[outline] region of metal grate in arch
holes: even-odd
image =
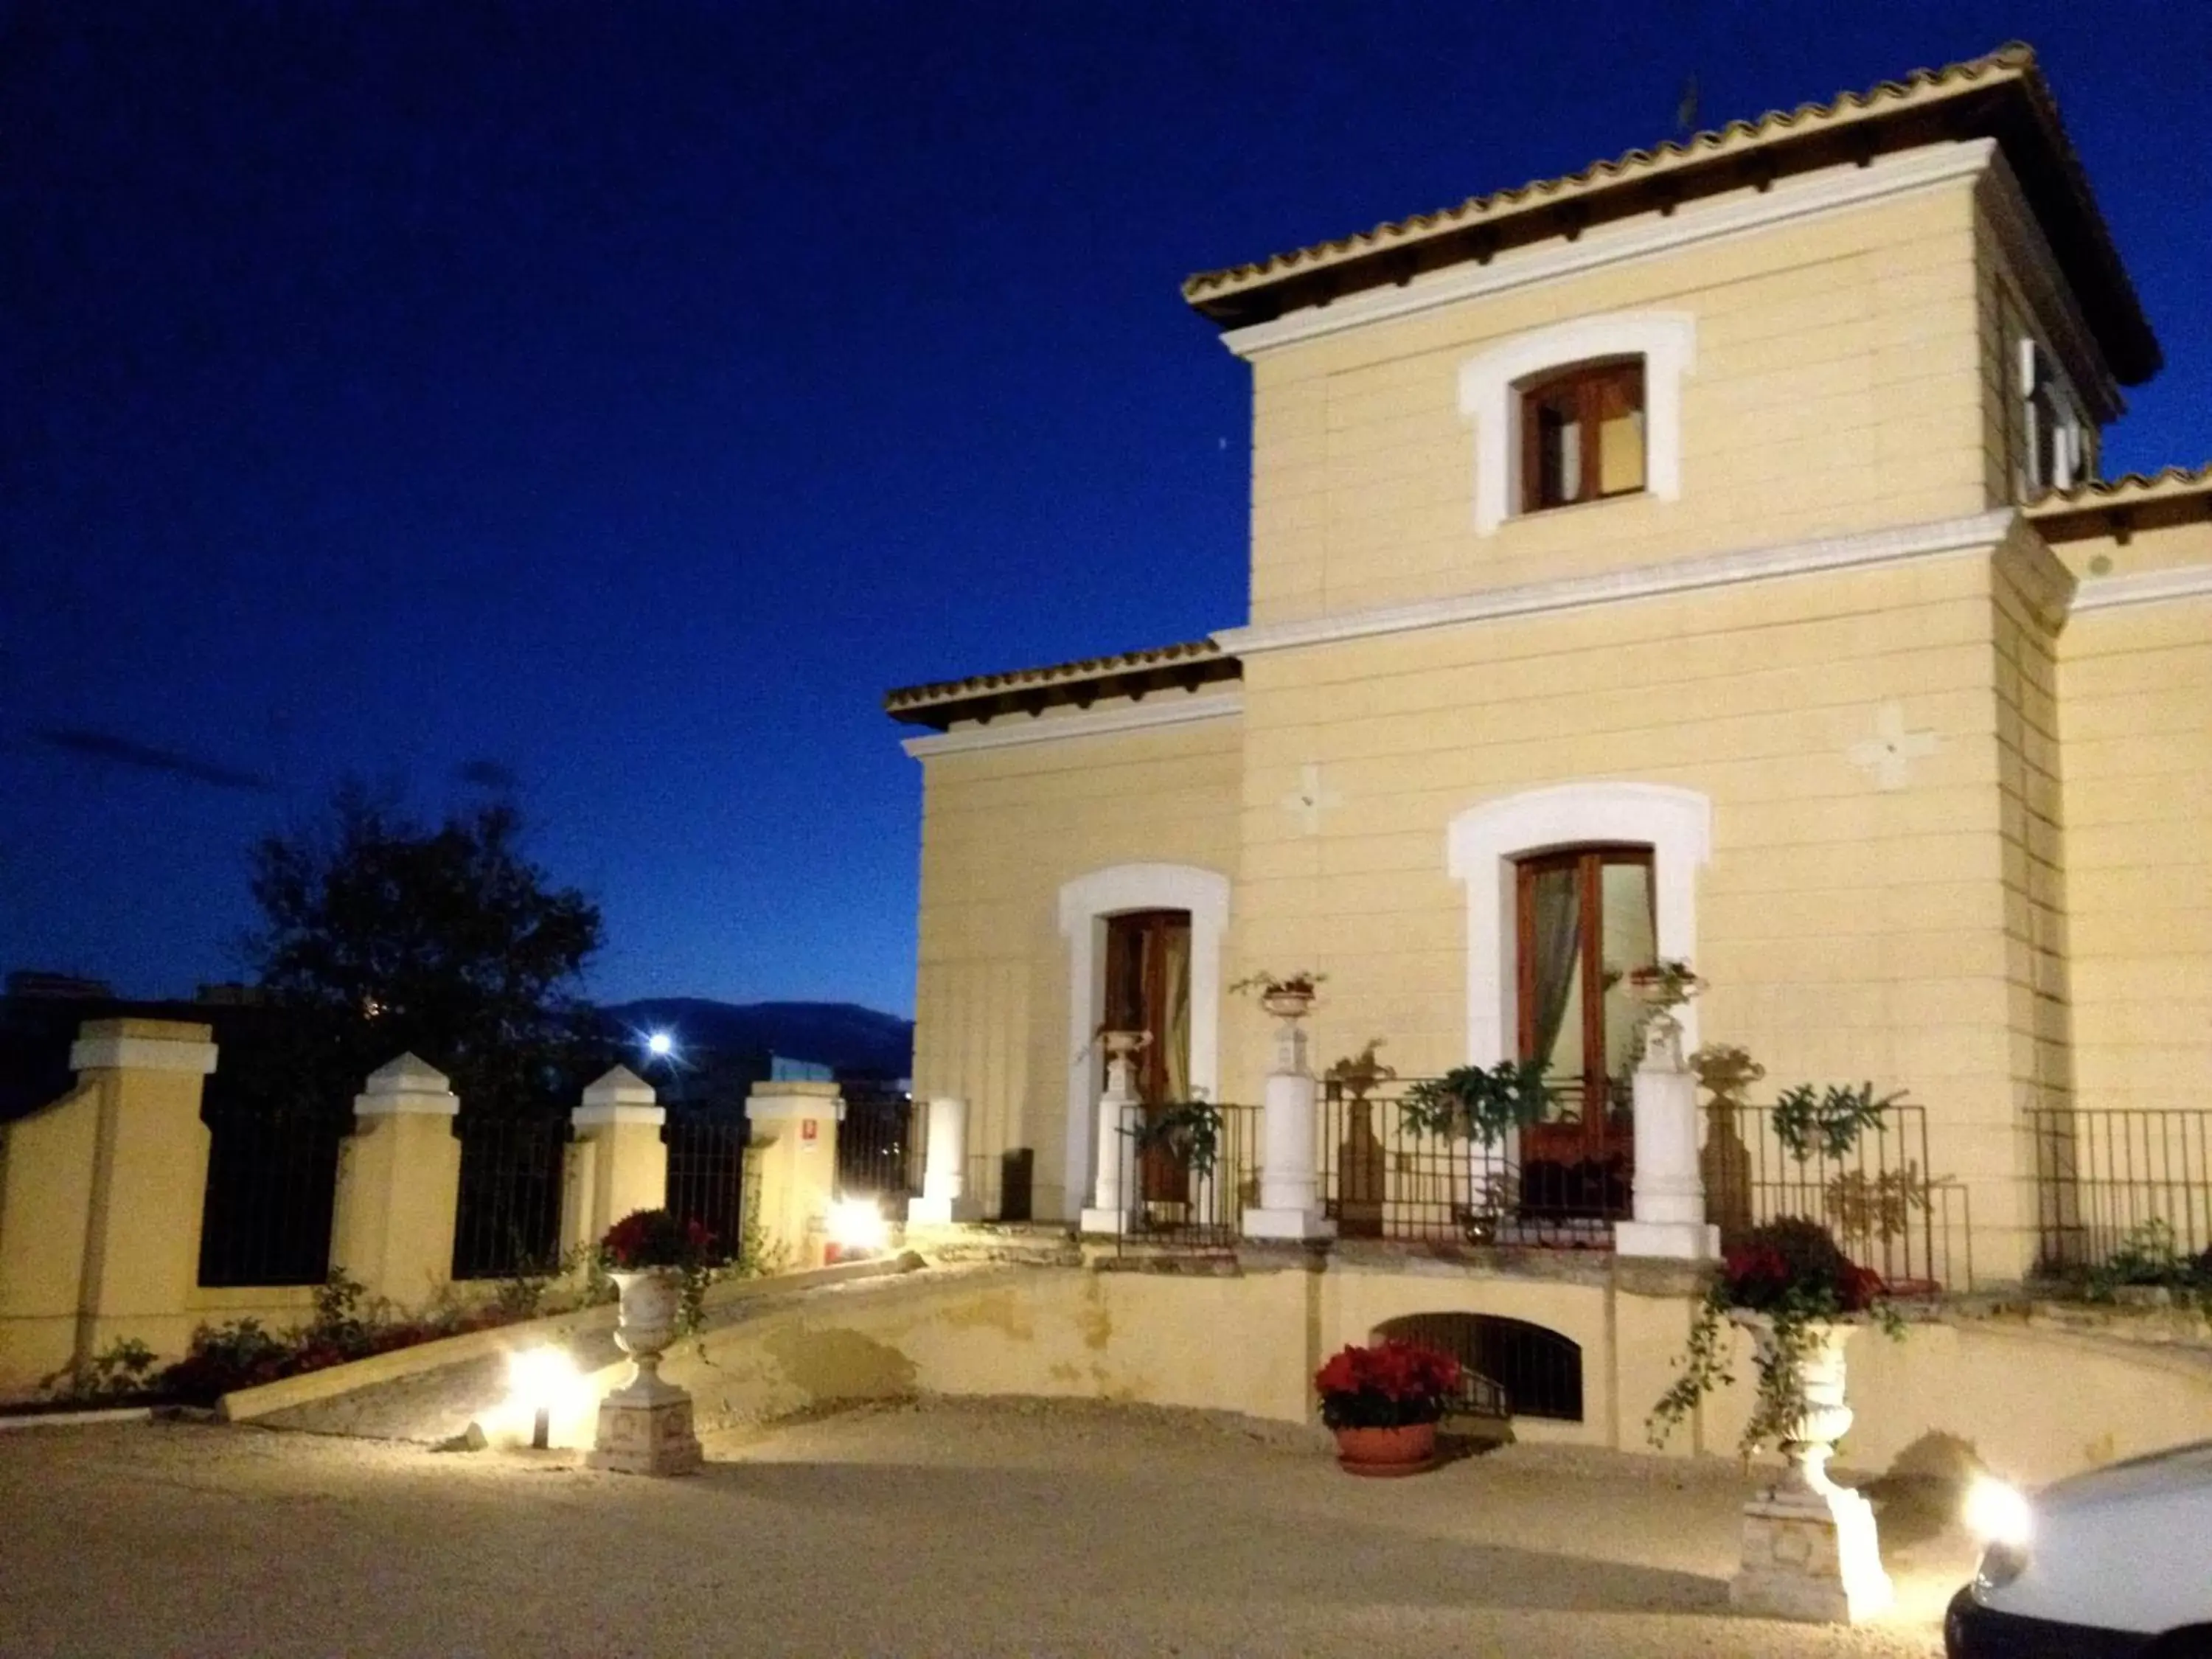
[[[1507,1415],[1574,1422],[1583,1421],[1582,1349],[1573,1340],[1547,1328],[1509,1317],[1464,1313],[1436,1313],[1409,1316],[1387,1322],[1376,1329],[1377,1337],[1407,1340],[1455,1357],[1466,1372],[1457,1410],[1476,1415]]]

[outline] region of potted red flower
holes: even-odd
[[[1437,1425],[1461,1382],[1462,1368],[1455,1358],[1410,1341],[1395,1339],[1367,1346],[1348,1346],[1329,1359],[1315,1375],[1323,1421],[1336,1434],[1340,1467],[1357,1475],[1396,1475],[1419,1473],[1435,1465]]]

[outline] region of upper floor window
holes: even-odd
[[[1521,506],[1524,513],[1642,491],[1645,486],[1644,364],[1639,358],[1575,366],[1526,385],[1519,392],[1522,442]]]
[[[2033,338],[2022,338],[2019,343],[2019,381],[2025,408],[2020,471],[2021,496],[2029,499],[2047,490],[2069,489],[2094,476],[2094,428],[2084,416],[2069,381],[2051,355]]]
[[[1474,426],[1474,530],[1486,537],[1516,516],[1583,501],[1638,494],[1659,502],[1680,495],[1683,451],[1683,381],[1694,373],[1696,323],[1687,312],[1620,312],[1578,318],[1500,339],[1460,366],[1460,409]]]

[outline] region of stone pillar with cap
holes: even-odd
[[[1079,1213],[1079,1231],[1085,1234],[1119,1235],[1127,1229],[1130,1214],[1139,1200],[1141,1159],[1135,1157],[1133,1139],[1142,1107],[1133,1080],[1133,1055],[1150,1041],[1148,1034],[1133,1031],[1109,1031],[1100,1034],[1107,1056],[1105,1084],[1097,1109],[1092,1202]],[[1133,1182],[1139,1191],[1124,1190]],[[1125,1169],[1132,1182],[1124,1183]]]
[[[1319,1185],[1316,1156],[1318,1085],[1307,1059],[1307,1035],[1299,1023],[1310,1006],[1311,995],[1271,992],[1262,999],[1263,1006],[1278,1018],[1275,1064],[1264,1083],[1259,1207],[1243,1212],[1243,1233],[1253,1240],[1316,1241],[1335,1237],[1335,1223],[1327,1218]]]
[[[217,1050],[206,1024],[116,1018],[84,1022],[70,1054],[76,1085],[61,1099],[5,1127],[0,1145],[0,1382],[17,1386],[91,1358],[122,1339],[143,1341],[164,1358],[181,1355],[191,1337],[210,1140],[201,1114],[203,1080],[216,1067]]]
[[[574,1135],[568,1150],[562,1237],[572,1247],[594,1245],[613,1224],[635,1211],[663,1208],[667,1203],[667,1150],[661,1133],[666,1115],[650,1085],[619,1064],[583,1090],[582,1103],[570,1114]]]
[[[371,1074],[355,1102],[356,1129],[342,1145],[333,1217],[331,1266],[362,1284],[368,1293],[413,1310],[426,1305],[451,1281],[462,1146],[453,1130],[459,1103],[445,1075],[412,1054],[404,1054]]]
[[[975,1206],[967,1199],[964,1165],[969,1106],[964,1097],[945,1096],[932,1097],[927,1103],[923,1191],[908,1203],[908,1220],[910,1225],[948,1224],[975,1218]]]
[[[745,1106],[750,1135],[746,1155],[749,1170],[757,1170],[757,1187],[748,1180],[748,1196],[759,1206],[760,1231],[769,1252],[789,1269],[820,1267],[826,1259],[828,1212],[836,1185],[838,1128],[846,1107],[836,1082],[802,1080],[768,1080],[753,1085]]]
[[[1699,1159],[1696,1079],[1683,1061],[1680,1024],[1664,1011],[1653,1014],[1646,1028],[1644,1054],[1633,1079],[1634,1164],[1632,1187],[1632,1219],[1614,1224],[1616,1255],[1711,1261],[1720,1255],[1719,1228],[1706,1222],[1705,1192]]]

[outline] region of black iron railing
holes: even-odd
[[[330,1272],[334,1199],[340,1146],[352,1124],[351,1115],[325,1110],[273,1110],[256,1109],[210,1109],[204,1115],[211,1134],[201,1227],[198,1283],[209,1287],[319,1284]]]
[[[1610,1249],[1613,1224],[1632,1215],[1633,1168],[1626,1149],[1603,1156],[1534,1157],[1523,1152],[1524,1137],[1510,1133],[1496,1144],[1418,1131],[1400,1110],[1407,1081],[1359,1097],[1331,1084],[1323,1095],[1317,1152],[1327,1212],[1342,1236],[1466,1244]],[[1701,1164],[1708,1215],[1729,1244],[1754,1225],[1785,1217],[1808,1218],[1826,1227],[1846,1254],[1910,1293],[1966,1286],[1972,1281],[1965,1188],[1930,1175],[1924,1113],[1917,1105],[1891,1105],[1847,1149],[1832,1152],[1814,1139],[1792,1146],[1764,1107],[1705,1106]]]
[[[572,1134],[568,1115],[517,1116],[476,1115],[464,1111],[453,1120],[453,1133],[462,1142],[452,1274],[457,1281],[550,1273],[557,1267],[567,1149]]]
[[[734,1260],[740,1252],[744,1223],[745,1154],[750,1125],[741,1116],[720,1116],[672,1111],[660,1133],[666,1150],[665,1206],[678,1219],[702,1224],[713,1236],[712,1259],[720,1264]]]
[[[1700,1159],[1708,1218],[1719,1226],[1725,1247],[1754,1226],[1786,1217],[1820,1222],[1853,1262],[1875,1270],[1900,1294],[1970,1288],[1972,1280],[1969,1211],[1965,1187],[1930,1173],[1925,1109],[1914,1104],[1891,1104],[1845,1148],[1832,1152],[1814,1133],[1796,1144],[1778,1127],[1770,1107],[1707,1104],[1701,1109],[1705,1121]]]
[[[1630,1214],[1630,1170],[1626,1156],[1523,1158],[1515,1138],[1488,1145],[1467,1138],[1422,1133],[1407,1124],[1401,1107],[1407,1079],[1360,1096],[1328,1084],[1319,1118],[1317,1156],[1327,1214],[1337,1223],[1339,1236],[1469,1244],[1522,1244],[1562,1248],[1611,1248],[1613,1223]]]
[[[2039,1195],[2039,1270],[2051,1276],[2075,1274],[2105,1267],[2123,1246],[2139,1253],[2148,1249],[2192,1258],[2212,1248],[2212,1109],[2037,1109],[2028,1112]]]
[[[1234,1251],[1242,1236],[1244,1211],[1257,1206],[1261,1108],[1224,1103],[1214,1108],[1210,1148],[1187,1139],[1179,1143],[1147,1142],[1139,1133],[1124,1133],[1118,1136],[1121,1226],[1117,1235],[1117,1250],[1218,1255]]]
[[[848,1087],[845,1117],[838,1127],[836,1162],[839,1189],[846,1197],[873,1196],[888,1218],[902,1220],[908,1200],[921,1192],[925,1148],[921,1104],[902,1093],[872,1093]]]

